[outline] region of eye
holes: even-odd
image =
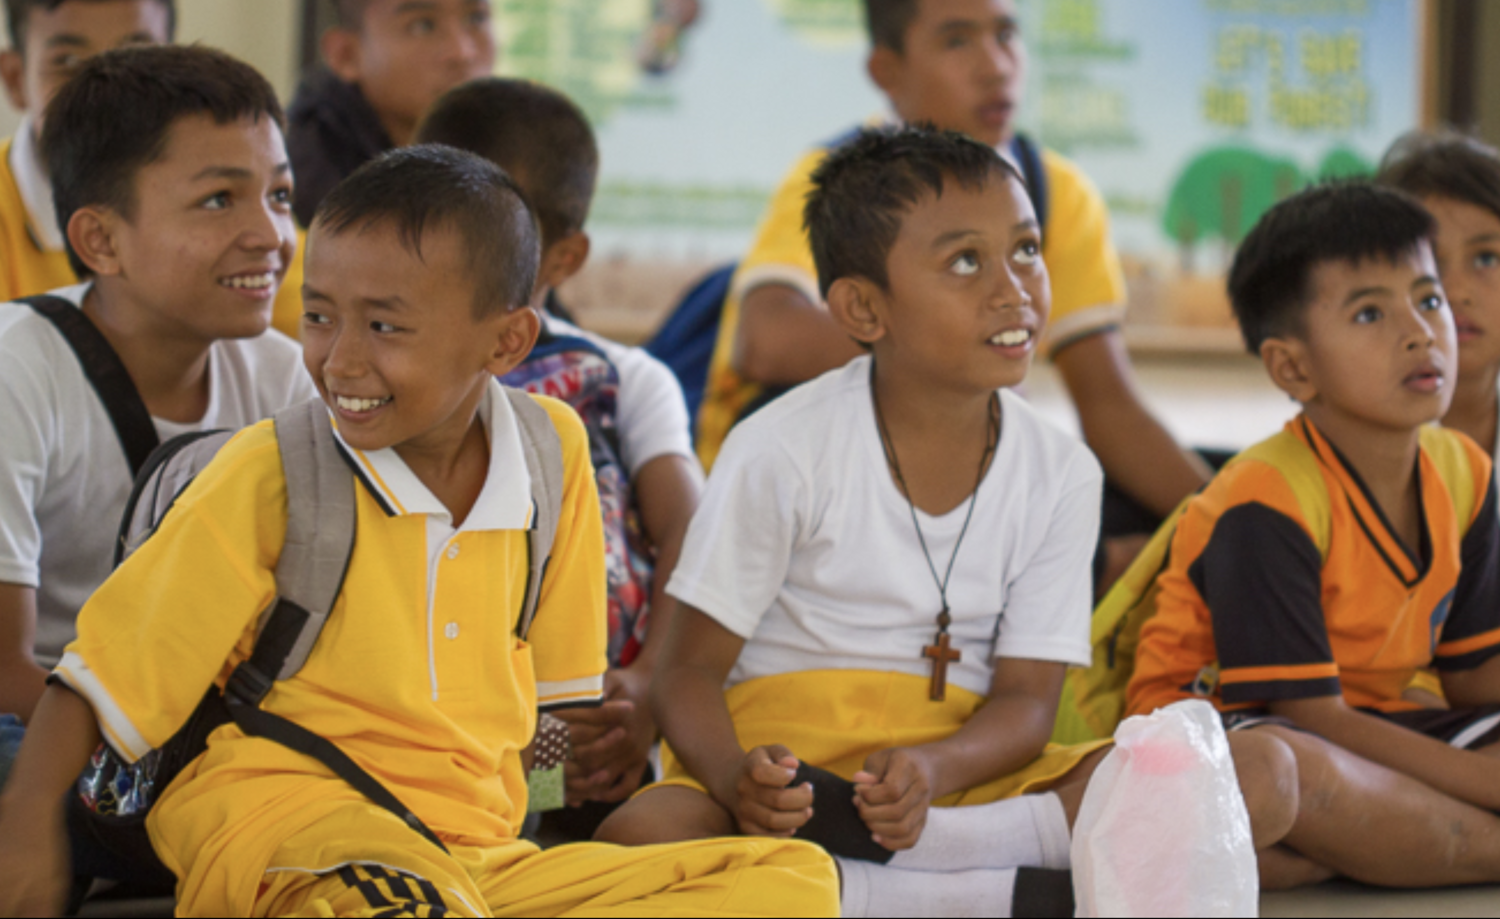
[[[327,316],[312,310],[305,310],[303,314],[303,321],[305,325],[312,326],[318,326],[331,324],[331,319]]]
[[[1500,254],[1490,251],[1480,251],[1474,257],[1474,267],[1481,269],[1489,269],[1500,265]]]
[[[420,17],[409,22],[406,28],[406,32],[410,35],[415,36],[426,36],[435,32],[437,27],[436,20],[430,17]]]
[[[1419,301],[1418,307],[1423,311],[1436,311],[1442,309],[1446,304],[1444,297],[1438,294],[1431,294]]]
[[[1371,324],[1383,317],[1383,313],[1380,308],[1373,306],[1367,306],[1362,308],[1354,315],[1353,320],[1356,324]]]
[[[226,191],[221,191],[207,197],[201,202],[201,206],[209,210],[224,210],[229,206],[230,200],[230,193]]]
[[[372,331],[382,334],[388,334],[400,331],[400,329],[392,324],[377,321],[373,321],[369,324]]]
[[[997,40],[1002,44],[1008,44],[1020,38],[1020,31],[1019,26],[1015,23],[1011,22],[1003,25],[997,30],[996,35]]]
[[[1041,246],[1036,240],[1025,240],[1019,244],[1013,258],[1018,264],[1027,265],[1035,265],[1041,261]]]
[[[965,252],[960,254],[949,263],[948,270],[959,276],[971,276],[977,274],[980,270],[980,263],[977,255],[972,252]]]
[[[49,60],[49,67],[55,71],[64,72],[75,70],[82,62],[84,58],[78,54],[70,52],[65,52],[54,57]]]
[[[292,189],[284,187],[273,190],[270,196],[272,201],[279,206],[283,206],[290,207],[292,198]]]

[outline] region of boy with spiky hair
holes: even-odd
[[[529,306],[540,249],[533,217],[513,181],[486,160],[438,145],[394,151],[366,165],[326,198],[310,231],[304,361],[318,388],[354,493],[354,539],[341,592],[301,671],[271,688],[259,708],[331,743],[406,810],[402,819],[301,750],[225,724],[158,798],[146,823],[156,852],[178,878],[178,910],[185,915],[295,915],[834,914],[835,870],[817,849],[797,842],[721,840],[648,850],[566,847],[543,852],[518,837],[528,804],[523,756],[541,710],[599,704],[605,667],[601,520],[584,431],[574,412],[553,399],[521,396],[556,431],[561,467],[556,533],[529,628],[518,621],[528,590],[535,515],[520,408],[496,381],[530,352],[540,324]],[[158,530],[92,598],[44,699],[0,805],[0,914],[55,905],[59,880],[57,804],[101,735],[128,761],[169,740],[250,646],[261,614],[276,597],[275,569],[287,539],[286,483],[275,424],[265,422],[235,437],[178,499]],[[19,829],[41,825],[51,830],[41,841]]]
[[[1277,738],[1295,754],[1297,780],[1285,793],[1298,801],[1296,820],[1275,849],[1261,853],[1262,881],[1267,888],[1319,881],[1335,874],[1386,887],[1500,882],[1500,524],[1492,465],[1485,451],[1461,433],[1434,426],[1450,405],[1459,370],[1454,320],[1433,256],[1434,218],[1399,191],[1356,183],[1316,187],[1279,203],[1266,214],[1242,243],[1229,276],[1229,293],[1248,348],[1261,359],[1272,382],[1303,407],[1281,433],[1233,459],[1177,521],[1154,615],[1143,626],[1127,696],[1128,713],[1142,714],[1184,698],[1204,698],[1219,708],[1232,739],[1252,734]],[[1408,695],[1416,677],[1431,667],[1440,675],[1445,708],[1424,708]],[[1253,766],[1239,771],[1242,783],[1259,780]]]
[[[421,117],[443,92],[462,82],[492,73],[497,49],[491,23],[491,0],[335,0],[336,24],[321,37],[323,65],[305,78],[290,106],[288,142],[298,180],[295,211],[304,225],[310,222],[321,200],[343,179],[368,160],[392,148],[411,144]]]
[[[567,799],[576,809],[548,815],[545,830],[588,839],[610,807],[636,791],[645,775],[657,730],[649,711],[648,686],[676,602],[665,590],[701,489],[701,471],[692,450],[689,422],[681,390],[672,372],[646,352],[579,329],[550,311],[554,289],[582,268],[590,250],[586,222],[598,169],[598,150],[585,115],[561,93],[529,81],[488,77],[459,86],[440,98],[419,129],[419,141],[443,143],[480,154],[512,174],[538,216],[543,244],[538,281],[531,302],[544,321],[538,348],[504,380],[529,391],[556,395],[578,411],[588,429],[604,513],[609,585],[609,663],[604,706],[559,714],[571,727],[572,749],[567,765]]]
[[[597,838],[639,844],[734,833],[813,839],[839,858],[845,915],[1071,915],[1070,828],[1102,745],[1049,746],[1065,669],[1089,658],[1090,582],[1102,474],[1086,448],[1049,425],[1009,389],[1021,382],[1044,332],[1051,298],[1039,227],[1020,176],[992,148],[959,135],[906,128],[867,131],[828,157],[814,174],[805,214],[821,290],[836,321],[869,353],[779,398],[734,430],[712,473],[669,589],[680,602],[652,688],[667,777],[610,817]],[[1250,796],[1257,837],[1274,836],[1287,818]],[[1248,745],[1235,756],[1269,756],[1270,741]]]
[[[293,256],[296,232],[290,209],[292,182],[281,130],[282,111],[270,84],[250,66],[218,52],[195,48],[148,46],[107,52],[88,60],[50,102],[41,147],[52,176],[57,224],[65,229],[66,256],[87,282],[52,292],[55,317],[15,302],[0,306],[0,489],[0,712],[29,721],[48,674],[74,636],[78,610],[111,572],[115,531],[138,469],[153,445],[186,431],[247,426],[313,394],[294,343],[269,328],[276,292]],[[92,334],[90,367],[72,349],[68,319]],[[116,425],[115,404],[135,408],[135,433]],[[95,379],[101,354],[113,355],[119,373]]]

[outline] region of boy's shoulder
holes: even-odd
[[[15,379],[22,376],[55,380],[66,377],[84,381],[84,375],[66,340],[52,323],[26,304],[12,301],[0,303],[0,379]],[[88,288],[87,283],[51,291],[48,295],[57,297],[79,307]]]

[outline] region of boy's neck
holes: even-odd
[[[1461,372],[1456,385],[1453,401],[1443,420],[1445,426],[1461,431],[1472,438],[1487,452],[1493,454],[1497,445],[1500,423],[1500,368],[1485,367],[1473,373]]]
[[[982,459],[986,467],[993,458],[990,441],[997,422],[992,418],[994,391],[958,392],[934,388],[925,381],[903,379],[902,375],[880,365],[877,358],[872,375],[872,394],[911,501],[920,509],[934,517],[950,512],[973,493]]]
[[[414,139],[418,123],[409,119],[395,117],[383,112],[376,112],[377,117],[386,134],[396,148],[400,148],[410,145]]]
[[[1306,405],[1303,411],[1325,438],[1336,447],[1374,499],[1395,531],[1411,549],[1416,549],[1416,535],[1419,529],[1417,462],[1420,449],[1420,427],[1407,430],[1381,428],[1325,410],[1320,406]]]
[[[84,298],[82,309],[98,328],[118,355],[151,415],[164,420],[186,424],[201,421],[208,409],[210,398],[208,364],[212,342],[163,328],[152,320],[149,312],[139,307],[107,281],[96,281]]]
[[[424,435],[393,446],[395,452],[417,478],[451,513],[454,528],[461,526],[481,494],[489,472],[490,446],[489,437],[479,415],[479,407],[485,388],[481,386],[462,403],[451,421]]]

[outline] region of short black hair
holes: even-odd
[[[1248,351],[1258,355],[1262,344],[1269,338],[1303,333],[1303,314],[1311,299],[1310,283],[1315,267],[1327,262],[1359,263],[1376,259],[1393,262],[1414,252],[1435,234],[1435,222],[1428,212],[1406,193],[1367,182],[1344,180],[1315,185],[1278,203],[1263,216],[1240,245],[1228,277],[1228,294]]]
[[[220,51],[196,46],[142,46],[104,52],[84,62],[49,104],[39,148],[52,182],[56,217],[64,232],[73,214],[86,206],[106,206],[130,220],[135,213],[135,175],[163,154],[171,129],[181,118],[198,115],[210,116],[219,125],[268,118],[284,131],[284,116],[273,87],[255,68]],[[90,273],[68,242],[69,261],[80,277]]]
[[[599,154],[594,134],[584,113],[562,93],[525,79],[479,78],[449,90],[431,108],[417,131],[416,142],[445,144],[480,155],[506,170],[521,186],[541,226],[544,246],[549,246],[584,227],[594,192],[599,166]]]
[[[312,233],[362,232],[374,226],[393,226],[403,247],[420,259],[423,234],[437,227],[451,227],[459,234],[475,288],[474,315],[479,318],[529,303],[540,263],[539,234],[535,219],[515,181],[502,168],[472,153],[437,144],[425,144],[392,150],[365,164],[338,185],[321,203],[313,219]]]
[[[6,20],[7,30],[12,49],[24,56],[26,34],[30,15],[34,10],[52,11],[69,2],[104,2],[104,0],[5,0]],[[154,0],[167,9],[168,17],[168,39],[175,38],[177,15],[175,0]]]
[[[1412,131],[1397,139],[1383,156],[1376,178],[1378,183],[1399,189],[1418,198],[1438,197],[1450,199],[1480,207],[1500,219],[1500,152],[1477,139],[1454,131],[1425,132]]]
[[[886,47],[899,53],[903,52],[906,32],[917,15],[919,0],[864,0],[866,23],[871,43],[877,47]]]
[[[979,190],[995,179],[1012,178],[1025,187],[1018,170],[992,148],[957,132],[937,130],[929,126],[864,128],[850,141],[832,152],[812,173],[812,191],[807,195],[803,223],[809,236],[821,293],[825,298],[834,282],[843,277],[865,277],[884,288],[888,286],[887,258],[906,213],[926,195],[941,196],[948,181],[968,190]]]

